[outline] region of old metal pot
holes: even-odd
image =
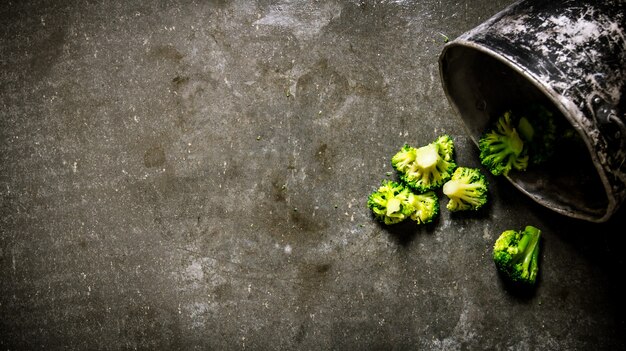
[[[539,203],[564,215],[596,222],[606,221],[616,212],[626,197],[626,30],[626,0],[584,1],[567,0],[537,1],[529,0],[516,2],[480,25],[448,43],[441,53],[439,64],[443,88],[451,104],[463,120],[471,138],[477,143],[482,134],[498,115],[514,106],[538,103],[553,109],[570,123],[584,141],[580,150],[572,149],[548,166],[509,173],[508,178],[520,190]]]

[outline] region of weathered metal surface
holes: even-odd
[[[482,24],[460,36],[445,47],[440,60],[444,90],[467,125],[475,141],[480,128],[485,122],[479,119],[490,117],[488,108],[481,114],[460,99],[470,99],[480,84],[451,87],[452,84],[465,85],[463,78],[451,77],[460,73],[472,75],[458,66],[463,65],[466,54],[486,55],[500,62],[526,80],[530,89],[536,89],[554,105],[580,133],[586,144],[607,198],[599,208],[586,208],[584,197],[567,199],[568,206],[544,193],[545,187],[534,187],[533,183],[540,181],[539,177],[529,182],[515,176],[509,177],[515,185],[538,202],[566,215],[593,221],[605,221],[615,212],[626,197],[626,135],[625,118],[626,37],[624,28],[626,2],[621,0],[588,2],[562,0],[558,1],[520,1],[510,6]],[[552,189],[552,193],[567,196],[569,189]],[[489,84],[504,84],[492,79]],[[493,100],[481,104],[497,104]]]

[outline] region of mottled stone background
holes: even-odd
[[[404,143],[425,144],[444,132],[455,139],[458,164],[478,167],[477,151],[442,92],[437,61],[446,37],[453,38],[471,29],[512,2],[503,0],[355,1],[119,1],[2,1],[0,12],[0,348],[8,350],[56,349],[69,350],[123,349],[448,350],[482,349],[543,350],[615,350],[625,348],[625,304],[619,284],[624,272],[624,210],[609,223],[596,225],[561,217],[535,204],[502,179],[489,177],[491,205],[479,213],[452,215],[444,209],[435,224],[422,228],[406,225],[386,229],[373,221],[364,201],[391,169],[389,159]],[[543,229],[540,282],[534,293],[521,295],[506,288],[497,275],[490,257],[493,241],[504,229],[520,229],[530,223]]]

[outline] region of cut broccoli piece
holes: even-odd
[[[410,218],[418,224],[424,224],[432,222],[439,212],[439,204],[438,199],[435,193],[431,191],[423,194],[415,194],[407,187],[400,183],[389,180],[382,182],[378,190],[374,192],[369,196],[367,204],[372,211],[375,217],[381,222],[388,225],[398,223]]]
[[[520,119],[518,123],[518,131],[521,138],[523,139],[528,151],[529,160],[531,164],[538,165],[543,163],[547,160],[551,158],[555,150],[555,144],[557,137],[557,125],[553,113],[541,105],[532,105],[529,109]]]
[[[511,112],[506,112],[503,116],[498,119],[495,130],[491,130],[482,136],[479,141],[480,157],[481,164],[488,168],[491,173],[495,175],[508,175],[510,169],[525,170],[528,164],[528,156],[525,151],[524,144],[517,131],[512,125],[511,118]]]
[[[399,183],[390,180],[382,182],[378,190],[372,193],[368,198],[367,204],[378,220],[388,225],[401,222],[413,214],[415,210],[412,204],[408,201],[410,193],[409,189]]]
[[[523,231],[507,230],[503,232],[495,242],[493,252],[493,259],[497,269],[505,278],[514,283],[525,285],[534,285],[538,272],[539,244],[541,231],[537,228],[532,226],[527,226]]]
[[[443,192],[449,199],[447,209],[451,211],[477,210],[487,203],[487,191],[488,183],[483,175],[477,168],[458,167],[455,171],[449,181],[444,184],[443,188]]]
[[[409,217],[413,220],[418,224],[426,224],[432,222],[439,212],[439,204],[437,195],[432,191],[421,194],[410,193],[408,202],[411,203],[415,210],[415,212]]]
[[[433,142],[425,146],[418,148],[414,148],[406,145],[396,154],[392,158],[392,166],[398,171],[400,179],[410,187],[420,193],[439,187],[451,177],[452,173],[457,166],[453,159],[454,147],[452,139],[447,135],[443,135]]]

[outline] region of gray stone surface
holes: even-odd
[[[389,158],[403,143],[425,144],[444,132],[455,138],[458,163],[478,167],[476,150],[443,94],[436,66],[444,35],[455,37],[482,22],[512,1],[215,1],[168,2],[112,1],[4,1],[0,6],[0,343],[1,349],[283,349],[290,350],[396,349],[443,350],[480,349],[546,350],[613,350],[625,348],[623,292],[618,286],[624,271],[623,244],[624,210],[611,222],[599,226],[559,216],[526,199],[505,180],[489,177],[491,202],[484,212],[454,216],[444,209],[435,224],[422,228],[405,225],[388,229],[374,222],[364,204],[367,196],[391,170]],[[490,257],[493,241],[503,229],[520,229],[530,223],[543,229],[540,282],[534,292],[522,295],[505,287],[497,275]]]

